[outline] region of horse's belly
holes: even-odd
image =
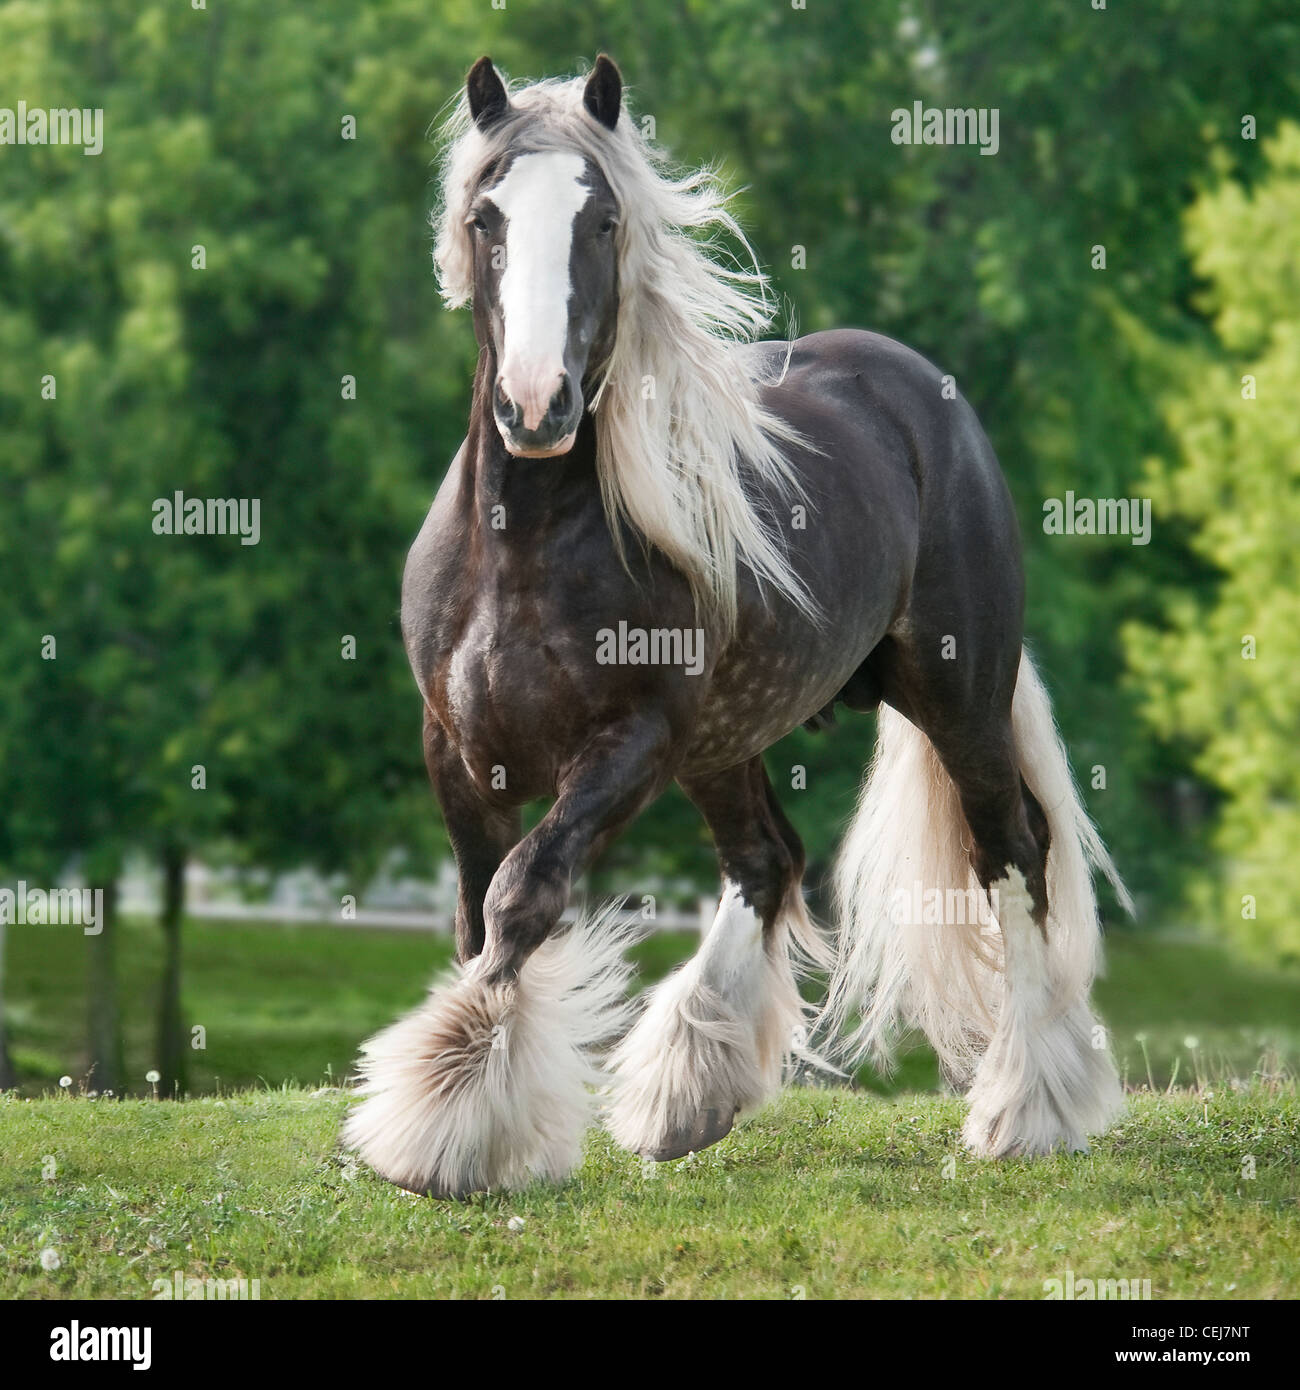
[[[819,712],[832,701],[875,644],[860,640],[835,648],[818,644],[815,651],[796,645],[772,647],[728,663],[716,673],[710,692],[702,707],[685,761],[691,773],[705,773],[731,767],[760,753]]]

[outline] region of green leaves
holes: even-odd
[[[12,813],[0,857],[19,868],[40,853],[56,864],[93,848],[106,814],[118,846],[149,849],[164,836],[212,854],[233,838],[251,859],[363,869],[394,847],[428,848],[434,839],[419,750],[418,713],[395,622],[401,559],[461,432],[461,421],[424,406],[436,299],[420,239],[433,93],[426,76],[404,85],[421,114],[402,141],[360,101],[358,146],[340,140],[343,81],[370,43],[387,58],[392,44],[350,6],[332,2],[269,16],[248,2],[206,13],[168,5],[60,5],[0,14],[0,84],[35,101],[92,103],[106,110],[103,155],[60,148],[6,149],[0,172],[0,486],[7,521],[0,549],[0,647],[15,678],[0,713],[0,789],[11,807],[37,800],[42,814]],[[156,535],[151,504],[174,495],[259,500],[263,538],[247,547],[234,535]],[[404,190],[408,245],[394,252],[393,221],[372,214],[391,203],[389,187]],[[393,331],[392,310],[424,292],[427,304]],[[357,402],[341,401],[338,382],[346,371],[362,383]],[[357,663],[340,660],[342,634],[357,635]],[[41,659],[41,634],[57,637],[56,659]],[[55,380],[54,399],[40,397],[45,373]],[[192,786],[195,765],[205,767],[206,789]],[[356,270],[375,267],[362,293]]]
[[[1300,281],[1300,127],[1288,124],[1264,147],[1269,172],[1250,192],[1232,180],[1201,196],[1187,218],[1188,238],[1224,350],[1188,360],[1180,388],[1167,400],[1166,415],[1177,447],[1152,467],[1156,506],[1191,525],[1191,545],[1220,578],[1206,594],[1170,593],[1160,628],[1135,625],[1127,635],[1130,657],[1146,696],[1147,721],[1163,736],[1186,739],[1196,750],[1196,769],[1224,797],[1214,840],[1223,860],[1218,874],[1198,886],[1227,932],[1262,952],[1300,954],[1300,887],[1293,864],[1300,822],[1300,602],[1300,470],[1295,405],[1300,389]]]
[[[1297,24],[1283,0],[1247,0],[1227,19],[1165,0],[1098,11],[1062,0],[967,6],[764,7],[740,0],[669,6],[512,7],[507,16],[472,1],[380,0],[271,7],[234,0],[200,11],[162,0],[54,0],[0,9],[0,89],[36,103],[104,108],[103,153],[56,146],[0,149],[0,775],[0,860],[64,859],[104,832],[133,845],[173,832],[206,849],[237,841],[248,859],[358,866],[399,845],[431,859],[441,839],[420,764],[418,705],[395,623],[402,558],[464,429],[475,350],[468,316],[443,313],[430,268],[431,128],[476,55],[489,50],[514,77],[549,75],[606,47],[624,64],[633,109],[686,164],[722,160],[742,185],[746,225],[803,330],[854,323],[896,335],[953,372],[995,442],[1024,523],[1030,583],[1028,624],[1080,767],[1104,762],[1110,779],[1089,801],[1130,877],[1167,896],[1170,874],[1203,855],[1196,818],[1175,821],[1168,809],[1189,781],[1231,798],[1249,783],[1254,827],[1289,789],[1273,770],[1292,686],[1266,663],[1287,660],[1293,517],[1281,483],[1291,478],[1295,348],[1278,325],[1297,320],[1300,134],[1243,142],[1239,120],[1249,110],[1266,138],[1295,103]],[[831,739],[797,735],[770,755],[773,775],[817,862],[828,855],[870,751],[871,721],[847,717]],[[1159,475],[1152,544],[1137,551],[1102,539],[1049,543],[1040,530],[1044,495],[1126,496],[1144,487],[1144,459],[1184,459]],[[615,889],[635,888],[655,874],[712,878],[694,811],[668,797],[614,854]],[[913,102],[1000,108],[1000,152],[891,144],[890,111]],[[178,489],[191,496],[260,498],[262,541],[152,533],[151,502]],[[1204,673],[1246,620],[1261,639],[1255,668]],[[1187,246],[1174,234],[1198,188],[1221,185],[1187,214]],[[1247,370],[1259,378],[1255,402],[1232,401]],[[1250,611],[1262,591],[1284,596],[1268,614]],[[208,791],[189,788],[192,764],[207,766]],[[806,790],[789,789],[793,764],[807,767]],[[358,638],[355,663],[339,656],[344,634]],[[58,636],[57,660],[40,658],[44,635]],[[1165,637],[1120,638],[1132,622]]]

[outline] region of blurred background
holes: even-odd
[[[106,931],[11,921],[0,927],[0,1085],[116,1092],[181,1091],[342,1078],[362,1037],[415,1001],[446,958],[454,872],[420,758],[420,704],[401,649],[397,598],[404,555],[464,430],[475,351],[469,316],[442,311],[430,260],[437,117],[483,51],[513,78],[577,72],[603,48],[622,64],[632,110],[685,165],[716,161],[738,188],[737,209],[799,330],[854,324],[897,336],[953,373],[994,441],[1021,514],[1029,588],[1027,625],[1088,803],[1142,907],[1135,925],[1107,910],[1110,971],[1099,993],[1130,1083],[1163,1085],[1295,1066],[1300,1049],[1300,123],[1300,17],[1292,0],[1158,0],[1097,10],[1083,0],[861,1],[853,6],[764,0],[491,4],[488,0],[214,0],[13,0],[0,6],[0,106],[104,108],[104,150],[0,144],[0,885],[88,884],[105,889]],[[648,979],[691,950],[699,900],[716,882],[710,843],[692,808],[672,792],[593,871],[589,892],[652,899],[659,932],[641,949]],[[808,846],[813,904],[873,746],[873,720],[849,715],[829,734],[796,733],[769,753],[771,776]],[[1000,111],[999,151],[892,143],[891,111],[917,103]],[[261,541],[154,534],[153,500],[185,496],[260,498]],[[1150,498],[1150,539],[1045,533],[1044,502]],[[901,1084],[934,1085],[933,1066],[915,1052]]]

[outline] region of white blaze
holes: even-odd
[[[591,192],[582,181],[585,165],[580,155],[555,151],[517,157],[502,180],[487,193],[505,218],[506,264],[499,291],[505,332],[500,370],[502,391],[522,410],[524,427],[530,430],[538,427],[563,376],[570,293],[570,260],[574,220]]]

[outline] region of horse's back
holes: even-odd
[[[896,340],[868,330],[838,329],[809,334],[792,342],[762,343],[754,348],[771,380],[764,393],[768,403],[784,416],[792,395],[800,395],[828,410],[852,411],[856,428],[887,429],[898,442],[907,445],[920,481],[932,481],[932,475],[944,468],[1000,472],[993,451],[975,413],[958,388],[954,378],[917,351]]]
[[[1019,570],[1019,538],[1014,507],[996,456],[975,412],[952,377],[921,354],[892,338],[866,330],[840,329],[812,334],[790,343],[764,343],[755,349],[771,382],[762,392],[767,406],[798,426],[821,451],[840,500],[864,496],[871,510],[887,509],[897,525],[916,527],[915,562],[939,551],[965,548],[964,537],[998,553],[1000,566]],[[797,458],[804,482],[815,490],[828,471],[811,456]]]

